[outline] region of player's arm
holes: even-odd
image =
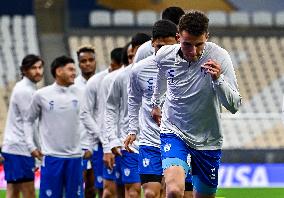
[[[104,152],[108,152],[115,148],[120,147],[122,146],[120,141],[118,137],[117,136],[117,128],[119,120],[120,110],[120,106],[122,87],[120,78],[116,78],[110,87],[106,101],[105,116],[105,131],[103,134],[103,139],[107,140],[108,141],[104,141]]]
[[[161,118],[161,112],[160,107],[163,100],[163,95],[164,97],[167,87],[167,80],[165,74],[165,69],[166,68],[162,67],[161,61],[159,60],[159,56],[157,55],[155,59],[156,64],[158,68],[157,79],[155,83],[153,97],[152,95],[152,100],[151,98],[153,108],[151,113],[153,118],[158,125],[160,126]],[[159,54],[159,51],[158,52]]]
[[[25,140],[27,144],[29,150],[33,157],[37,157],[40,161],[42,157],[42,154],[38,148],[37,147],[34,141],[35,134],[34,125],[35,122],[38,118],[41,110],[40,103],[40,98],[38,94],[36,92],[33,96],[29,105],[27,105],[28,109],[24,111],[22,111],[24,115],[24,130]]]
[[[128,135],[124,142],[125,147],[127,151],[132,152],[132,151],[129,147],[136,139],[136,134],[137,136],[139,125],[139,112],[141,105],[142,101],[143,91],[141,88],[138,78],[138,73],[136,70],[132,70],[130,74],[130,81],[128,89],[128,106],[129,124]]]
[[[222,57],[225,57],[220,62],[220,63],[214,60],[208,60],[203,67],[206,69],[207,73],[209,73],[212,77],[214,88],[217,94],[219,99],[224,107],[232,113],[236,113],[238,110],[241,104],[241,97],[239,92],[238,89],[237,81],[232,62],[230,57],[228,53],[226,52],[225,52]]]

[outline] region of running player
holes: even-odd
[[[166,191],[167,197],[182,197],[184,193],[184,179],[191,169],[194,191],[194,197],[209,198],[215,197],[218,181],[218,172],[221,156],[221,148],[223,139],[220,129],[220,106],[222,105],[232,113],[236,113],[241,103],[241,98],[239,93],[235,74],[231,59],[227,51],[215,44],[207,41],[208,37],[208,17],[201,12],[197,11],[191,11],[183,16],[180,20],[178,27],[180,44],[164,47],[159,50],[155,58],[158,68],[157,81],[152,99],[154,107],[152,113],[153,117],[158,123],[161,122],[161,141],[162,163],[166,185]],[[162,120],[160,120],[160,113],[158,107],[160,104],[160,98],[167,91],[162,113]]]
[[[28,147],[31,153],[36,157],[41,159],[41,154],[38,149],[33,140],[34,134],[32,129],[32,125],[38,117],[39,119],[40,132],[39,134],[42,145],[42,152],[44,156],[42,159],[41,173],[40,194],[40,198],[57,197],[71,197],[69,198],[81,197],[82,183],[82,169],[81,165],[82,161],[82,154],[80,140],[79,122],[80,98],[80,91],[77,87],[73,86],[76,73],[76,68],[74,64],[74,60],[65,56],[59,56],[51,63],[51,72],[56,81],[51,85],[38,90],[33,96],[27,117],[25,118],[24,127],[28,134]]]
[[[130,83],[128,97],[129,130],[125,143],[126,150],[131,151],[129,146],[136,138],[140,126],[141,128],[139,136],[139,171],[141,182],[144,192],[144,196],[147,198],[154,197],[159,198],[162,187],[161,183],[162,179],[162,167],[160,147],[160,129],[151,116],[151,99],[153,92],[153,88],[157,73],[157,67],[155,63],[155,54],[140,61],[133,66],[130,76]],[[177,44],[176,36],[177,32],[177,26],[169,20],[159,20],[154,25],[152,31],[152,45],[154,48],[156,53],[162,46],[167,45]],[[140,114],[141,116],[139,117],[140,108],[142,108]]]
[[[95,185],[99,190],[99,197],[102,197],[103,193],[103,153],[101,141],[102,126],[104,115],[105,108],[104,107],[104,97],[101,91],[105,91],[104,86],[104,78],[110,74],[114,73],[122,66],[121,62],[122,52],[122,48],[116,48],[111,51],[111,63],[109,67],[105,70],[96,74],[90,78],[87,84],[85,94],[82,105],[81,110],[81,119],[83,123],[89,132],[93,134],[94,137],[100,137],[95,139],[96,144],[93,155],[93,162],[95,169],[96,167],[95,173],[96,181]],[[106,198],[109,196],[113,190],[110,189],[110,184],[105,184],[105,188],[104,192]],[[113,181],[108,181],[110,183]]]
[[[81,148],[82,148],[84,152],[83,161],[83,169],[84,191],[84,197],[87,198],[91,198],[95,197],[95,193],[94,176],[94,172],[92,162],[92,160],[93,144],[89,142],[94,140],[88,140],[88,135],[86,129],[82,123],[81,125],[80,131],[81,133]],[[93,47],[91,46],[83,46],[79,48],[77,52],[77,56],[81,73],[77,77],[74,82],[74,85],[83,93],[80,95],[84,96],[87,81],[94,75],[96,70],[95,51]]]
[[[24,198],[31,198],[35,197],[34,179],[35,161],[28,148],[26,137],[26,133],[24,129],[23,121],[29,110],[29,104],[33,95],[36,90],[36,84],[43,78],[43,67],[44,61],[38,56],[30,54],[24,57],[20,68],[23,79],[17,83],[14,88],[11,95],[10,102],[3,141],[2,150],[3,157],[5,158],[4,163],[5,180],[7,181],[7,185],[6,198],[12,198],[19,197],[21,192],[23,197]],[[33,124],[31,130],[35,130],[35,124]]]
[[[128,110],[127,103],[128,99],[127,88],[129,81],[129,75],[131,70],[131,66],[126,66],[123,70],[119,72],[112,84],[107,100],[106,105],[106,111],[105,118],[106,126],[105,139],[109,139],[109,143],[104,147],[108,147],[115,154],[121,155],[120,150],[118,147],[122,146],[122,141],[126,138],[128,129]],[[121,159],[122,182],[125,186],[125,197],[140,197],[141,187],[140,180],[138,172],[138,146],[136,143],[135,148],[135,153],[131,153],[124,150],[122,152],[123,155]],[[139,46],[149,40],[150,38],[149,36],[141,33],[137,33],[132,39],[131,44],[134,54],[135,54]],[[120,123],[120,129],[118,132],[116,126]]]

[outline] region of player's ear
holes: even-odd
[[[209,36],[209,32],[207,32],[206,35],[206,40],[208,40]]]
[[[154,40],[152,37],[151,42],[152,47],[154,47],[155,38]]]
[[[179,44],[180,42],[180,34],[178,33],[176,33],[176,39],[178,42]]]

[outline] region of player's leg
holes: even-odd
[[[153,147],[149,146],[139,146],[139,171],[141,183],[144,193],[144,197],[149,198],[159,198],[161,195],[162,184],[161,183],[163,177],[162,174],[162,168],[161,155],[160,148]]]
[[[184,198],[193,198],[193,191],[192,178],[191,174],[188,174],[185,180],[185,187]]]
[[[221,157],[221,150],[199,150],[191,149],[192,165],[192,178],[194,191],[193,192],[195,198],[214,198],[217,190],[218,180],[218,170],[220,165]]]
[[[117,198],[122,198],[126,197],[125,194],[125,186],[122,181],[121,163],[121,158],[123,157],[119,156],[116,156],[115,159],[115,176],[116,180],[117,194]]]
[[[140,198],[141,194],[141,188],[140,177],[138,171],[138,159],[139,155],[135,153],[131,153],[124,150],[122,152],[121,164],[122,178],[122,182],[124,183],[125,187],[125,194],[127,197],[136,198]]]
[[[96,194],[98,197],[98,198],[102,198],[103,194],[103,158],[103,151],[102,144],[99,142],[94,149],[93,154],[93,159],[92,157],[93,162],[93,166],[95,182],[95,186]]]
[[[66,158],[65,161],[64,177],[65,183],[65,197],[76,198],[82,197],[83,190],[82,175],[82,168],[81,164],[82,162],[82,158],[80,157],[78,158]]]
[[[7,182],[7,197],[18,197],[20,192],[22,192],[24,198],[28,197],[31,198],[35,197],[34,181],[34,177],[35,161],[33,157],[3,153],[3,157],[5,158],[4,165],[5,179]]]
[[[65,168],[64,163],[64,159],[55,157],[48,156],[44,156],[42,161],[41,170],[40,192],[40,198],[58,197],[62,197],[63,195],[63,177]],[[81,163],[80,166],[81,168]]]
[[[20,196],[19,184],[9,183],[7,183],[6,198],[19,198]]]
[[[162,165],[164,170],[164,174],[166,186],[166,197],[183,197],[185,189],[185,180],[186,176],[189,172],[190,168],[190,163],[186,160],[188,160],[189,150],[186,144],[178,137],[172,133],[162,133],[160,137],[161,137],[161,147]]]
[[[83,172],[84,190],[84,197],[87,198],[91,198],[95,197],[95,193],[94,178],[94,173],[92,164],[91,159],[83,159]]]
[[[115,172],[114,168],[112,169],[107,168],[104,163],[103,172],[103,198],[112,198],[116,197],[117,193],[116,180],[115,176]]]

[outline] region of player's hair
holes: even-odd
[[[203,12],[199,11],[190,11],[190,12],[182,16],[182,17],[180,20],[178,27],[178,31],[181,33],[182,31],[186,31],[190,34],[194,35],[195,36],[199,36],[203,34],[208,32],[208,26],[209,20],[208,18]]]
[[[186,14],[185,13],[183,9],[179,7],[176,7],[172,6],[174,7],[169,7],[165,9],[162,13],[162,19],[169,20],[173,22],[174,24],[178,25],[180,19],[182,15]]]
[[[162,38],[171,37],[175,37],[177,32],[177,26],[172,22],[168,20],[160,20],[154,23],[152,30],[152,37],[153,39]]]
[[[77,50],[76,54],[77,52],[77,56],[79,59],[80,53],[87,52],[94,53],[95,55],[95,48],[92,46],[82,46]]]
[[[117,48],[116,48],[111,51],[111,60],[115,62],[115,63],[120,65],[121,63],[122,65],[122,58],[123,48],[119,48],[121,47]]]
[[[134,48],[141,45],[146,42],[150,40],[151,38],[150,36],[144,33],[138,33],[136,34],[132,37],[131,44],[133,48]]]
[[[122,64],[126,66],[129,65],[128,56],[128,49],[131,44],[131,42],[128,42],[123,48],[122,55],[121,60],[122,58]]]
[[[64,56],[62,56],[55,58],[51,64],[51,73],[54,78],[56,77],[56,69],[60,67],[64,67],[66,65],[70,63],[75,63],[73,59],[69,57],[62,55]]]
[[[23,59],[20,67],[21,75],[24,76],[24,71],[25,71],[32,67],[36,62],[41,61],[44,66],[44,62],[42,58],[36,55],[32,54],[27,54],[29,55],[26,55]]]

